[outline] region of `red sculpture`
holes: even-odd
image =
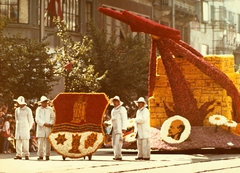
[[[186,81],[182,72],[172,56],[178,57],[180,56],[185,58],[202,72],[210,77],[224,89],[226,90],[228,95],[232,98],[233,108],[233,118],[236,122],[240,123],[240,100],[239,93],[237,89],[231,80],[224,73],[207,62],[203,60],[203,55],[186,43],[180,40],[180,31],[160,24],[153,21],[131,13],[125,10],[121,11],[122,12],[103,7],[99,7],[99,11],[106,15],[110,16],[123,22],[129,25],[132,32],[143,32],[152,35],[151,50],[149,66],[148,97],[152,96],[153,90],[155,85],[156,63],[156,49],[158,49],[162,59],[164,65],[171,89],[173,97],[174,105],[173,111],[171,110],[165,105],[166,114],[170,117],[177,114],[182,116],[188,119],[191,125],[198,126],[203,125],[203,121],[206,115],[214,109],[208,109],[210,105],[214,103],[214,101],[207,102],[203,104],[199,109],[197,106],[197,102],[189,86]]]

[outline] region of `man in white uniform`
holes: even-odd
[[[137,138],[137,142],[138,156],[136,159],[137,160],[150,160],[150,125],[149,112],[147,108],[147,105],[143,97],[141,97],[137,100],[139,101],[134,101],[138,107],[138,109],[136,113],[135,123],[136,123]]]
[[[49,106],[48,107],[48,103],[49,99],[45,96],[42,96],[40,100],[41,106],[36,109],[36,118],[35,118],[37,125],[36,137],[38,138],[38,160],[43,160],[44,155],[46,156],[46,160],[49,160],[51,150],[51,146],[49,141],[48,138],[50,134],[52,125],[54,124],[54,113],[53,109]],[[44,150],[45,148],[45,152]]]
[[[115,97],[110,99],[110,105],[113,105],[114,107],[111,112],[112,128],[112,136],[113,144],[114,156],[113,160],[122,160],[122,153],[121,153],[123,142],[123,134],[126,132],[127,128],[127,111],[125,107],[123,106],[123,102],[121,102],[119,96],[115,96]]]
[[[19,106],[15,111],[15,115],[16,127],[15,131],[16,147],[16,157],[13,159],[22,159],[22,156],[26,157],[25,158],[25,160],[29,160],[30,153],[29,152],[29,147],[30,131],[32,127],[34,122],[33,118],[32,111],[29,107],[25,106],[27,105],[23,96],[19,96],[17,100],[13,100],[17,102]]]

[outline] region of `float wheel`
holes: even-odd
[[[62,156],[62,158],[65,162],[66,157]]]
[[[88,155],[88,159],[91,160],[92,159],[92,155]]]

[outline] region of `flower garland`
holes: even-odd
[[[163,124],[161,128],[160,135],[161,139],[168,143],[175,144],[184,142],[189,136],[191,131],[191,126],[188,120],[185,118],[179,115],[176,115],[172,117],[167,119]],[[180,138],[177,138],[178,137]]]

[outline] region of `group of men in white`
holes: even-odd
[[[29,148],[30,130],[32,129],[34,122],[32,111],[27,105],[23,96],[19,96],[15,101],[17,102],[18,106],[15,111],[15,115],[16,127],[15,131],[16,147],[16,155],[13,159],[20,159],[25,158],[25,160],[29,160],[30,152],[29,153]],[[37,123],[36,136],[38,139],[38,160],[43,160],[45,154],[46,160],[49,160],[51,150],[51,146],[48,140],[48,137],[51,131],[51,128],[54,123],[54,112],[52,108],[48,104],[49,99],[45,96],[42,96],[40,99],[41,106],[39,106],[36,110],[35,122]]]
[[[23,96],[20,96],[15,100],[18,104],[18,108],[16,108],[15,112],[16,130],[15,128],[16,150],[16,155],[13,159],[20,159],[25,158],[25,160],[29,160],[30,153],[29,150],[30,129],[32,129],[34,122],[32,111],[27,105]],[[53,126],[55,117],[53,109],[48,104],[49,100],[46,96],[42,96],[40,99],[41,106],[36,109],[36,113],[35,120],[37,124],[36,132],[36,136],[38,140],[38,160],[44,160],[42,159],[50,160],[51,145],[48,139],[49,134],[50,135],[52,126]],[[150,160],[150,121],[149,112],[147,108],[147,104],[144,98],[140,97],[137,101],[134,101],[138,108],[136,115],[135,121],[136,125],[134,130],[136,135],[138,154],[136,160]],[[112,143],[114,154],[113,160],[122,160],[122,156],[123,136],[127,129],[127,120],[128,118],[126,109],[123,104],[118,95],[110,99],[110,105],[114,106],[111,111],[112,133]]]
[[[136,123],[134,131],[135,135],[136,134],[138,154],[136,160],[150,160],[150,118],[149,111],[147,108],[147,104],[144,98],[140,97],[137,101],[134,101],[138,108],[138,109],[136,113],[135,123]],[[112,144],[114,152],[114,156],[113,160],[122,160],[122,152],[121,152],[123,144],[123,137],[124,133],[126,133],[128,123],[127,122],[128,117],[126,108],[123,106],[123,102],[120,99],[118,95],[110,99],[110,104],[114,106],[114,107],[111,112],[112,128]]]

